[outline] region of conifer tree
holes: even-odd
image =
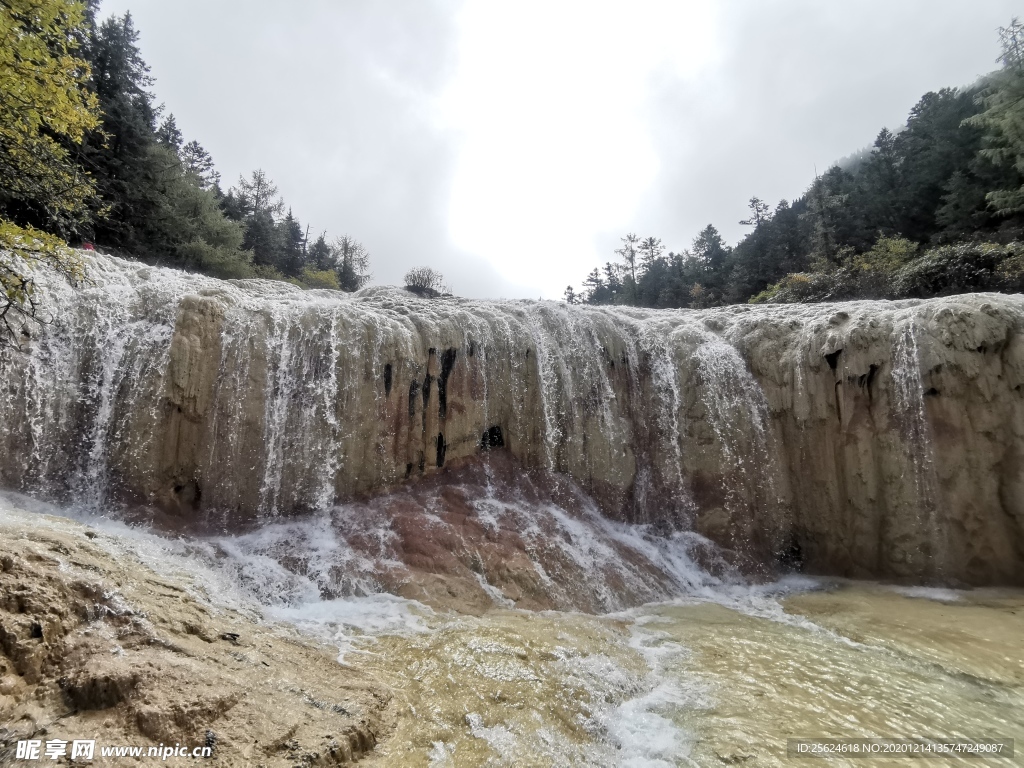
[[[219,194],[220,175],[216,170],[211,156],[197,141],[191,140],[181,148],[180,156],[184,172],[193,178],[199,187]]]
[[[1006,215],[1024,212],[1024,24],[1015,17],[1008,26],[1000,29],[1002,70],[991,76],[989,84],[983,93],[985,111],[973,118],[972,123],[985,131],[984,147],[980,153],[994,164],[1007,170],[1012,180],[1002,187],[988,192],[986,197],[989,204],[999,215]]]

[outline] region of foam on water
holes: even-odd
[[[908,597],[924,599],[940,602],[956,602],[962,599],[962,593],[953,589],[931,587],[915,586],[910,587],[894,586],[893,591]]]
[[[622,765],[638,768],[669,768],[688,758],[693,737],[682,730],[670,716],[673,712],[709,706],[707,688],[694,680],[688,688],[683,687],[682,678],[669,672],[688,654],[687,649],[672,640],[666,633],[651,629],[639,621],[631,625],[629,646],[640,653],[648,663],[650,672],[645,682],[647,690],[615,707],[606,717],[609,737],[621,754]]]
[[[478,621],[470,618],[442,616],[425,605],[376,590],[372,575],[381,566],[353,549],[343,532],[367,523],[350,508],[289,522],[276,522],[241,535],[200,537],[186,540],[160,536],[142,527],[83,512],[57,508],[7,493],[0,498],[0,514],[18,514],[12,508],[32,507],[34,513],[57,513],[87,524],[103,534],[103,545],[139,559],[158,573],[190,585],[191,594],[205,602],[246,612],[260,619],[286,623],[338,649],[338,662],[362,665],[387,652],[376,645],[384,638],[458,632],[464,639],[448,649],[447,663],[479,674],[494,682],[536,684],[539,674],[586,692],[592,702],[579,725],[589,734],[590,743],[574,744],[542,723],[529,724],[488,720],[483,715],[469,711],[464,725],[471,737],[486,743],[503,764],[514,764],[525,747],[557,764],[625,765],[649,768],[685,764],[693,737],[678,724],[680,712],[709,706],[706,685],[677,671],[689,651],[657,629],[657,620],[639,608],[616,617],[630,622],[624,646],[644,659],[644,670],[627,670],[619,659],[622,651],[608,648],[608,652],[580,651],[569,635],[553,650],[545,673],[520,661],[518,646],[477,632]],[[614,523],[589,510],[582,518],[551,506],[536,509],[492,498],[480,500],[481,507],[490,512],[492,525],[500,528],[512,524],[528,530],[528,517],[537,522],[537,544],[547,538],[557,539],[559,549],[593,579],[602,579],[610,567],[620,576],[643,580],[644,572],[629,569],[634,567],[637,557],[650,558],[670,579],[658,585],[662,594],[688,595],[689,602],[716,601],[738,610],[779,620],[786,616],[774,598],[793,590],[815,586],[808,580],[791,579],[777,585],[746,586],[734,574],[727,579],[704,572],[689,556],[687,536],[657,537],[646,526]],[[432,765],[451,765],[452,750],[438,741],[427,752]],[[496,607],[508,602],[501,593],[488,585]],[[382,555],[387,555],[387,531],[378,531]],[[339,582],[350,585],[351,594],[336,596]],[[634,566],[621,553],[632,549]],[[558,526],[552,538],[550,522]]]

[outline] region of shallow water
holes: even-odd
[[[192,584],[194,596],[287,624],[337,646],[340,661],[371,672],[395,691],[395,728],[365,764],[424,766],[648,766],[793,765],[786,757],[786,738],[1012,738],[1024,746],[1024,590],[942,590],[792,576],[770,585],[701,584],[697,593],[608,615],[495,608],[475,617],[432,608],[388,594],[323,599],[311,577],[289,572],[269,555],[252,556],[226,545],[226,540],[171,540],[115,521],[79,518],[113,536],[114,547],[135,555],[160,573]],[[830,765],[1024,765],[1020,755],[1011,759],[821,760]],[[35,515],[11,507],[32,507],[28,499],[0,499],[0,517]],[[67,525],[63,521],[37,515],[38,525]]]
[[[723,600],[648,605],[618,616],[494,611],[478,618],[428,619],[430,630],[408,637],[383,637],[361,643],[358,664],[369,666],[398,691],[404,707],[396,734],[379,749],[375,764],[442,765],[629,765],[634,766],[787,765],[787,738],[1014,738],[1024,744],[1024,617],[1021,591],[979,591],[942,595],[942,601],[904,595],[882,585],[835,583],[826,590],[785,596],[723,595]],[[912,765],[1022,764],[1020,758],[991,760],[915,759]],[[870,765],[907,764],[907,760],[872,759]],[[864,760],[831,760],[832,765],[864,765]]]

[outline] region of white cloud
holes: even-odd
[[[462,249],[482,256],[507,278],[538,285],[550,299],[608,255],[597,250],[601,234],[628,229],[645,192],[657,176],[660,162],[644,115],[655,76],[666,72],[677,78],[690,78],[713,61],[715,30],[708,4],[663,2],[611,3],[585,2],[528,2],[501,4],[482,0],[465,5],[459,20],[459,50],[457,72],[441,103],[450,127],[462,137],[452,185],[449,225],[455,243]]]
[[[608,259],[625,231],[661,237],[670,249],[683,248],[710,221],[734,242],[750,195],[774,201],[799,196],[819,168],[870,143],[881,126],[896,127],[926,90],[965,84],[995,67],[996,28],[1017,11],[1015,0],[861,0],[852,4],[812,0],[634,0],[611,3],[598,0],[390,0],[386,3],[316,0],[300,3],[187,0],[103,0],[102,13],[134,12],[144,58],[153,66],[156,94],[176,116],[181,129],[210,149],[227,183],[258,166],[270,173],[297,216],[315,231],[348,232],[368,245],[377,282],[396,283],[411,265],[438,267],[462,296],[556,296]]]

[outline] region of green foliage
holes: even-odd
[[[325,270],[316,270],[310,267],[305,267],[302,272],[299,279],[300,284],[304,287],[312,289],[330,289],[339,290],[341,287],[338,278],[337,272],[329,269]]]
[[[1000,31],[1003,67],[972,88],[938,90],[924,95],[910,111],[905,126],[897,131],[881,129],[873,145],[819,174],[800,198],[781,202],[772,210],[760,197],[749,198],[749,215],[740,222],[752,230],[732,248],[727,247],[713,227],[706,228],[683,253],[647,254],[636,237],[629,234],[616,252],[621,262],[590,272],[576,298],[595,304],[629,304],[654,307],[703,307],[743,301],[818,301],[870,297],[921,296],[960,290],[1019,290],[1019,263],[1007,257],[993,262],[996,245],[979,244],[1012,242],[1024,235],[1024,26],[1016,20]]]
[[[94,196],[93,182],[73,161],[70,148],[80,143],[85,133],[97,125],[97,101],[83,86],[90,73],[86,62],[75,55],[85,31],[85,8],[81,3],[64,0],[2,0],[0,8],[0,158],[0,345],[18,344],[28,332],[28,321],[41,319],[33,272],[47,267],[75,283],[83,277],[82,262],[61,238],[30,226],[33,222],[67,235],[82,221]]]
[[[370,280],[371,276],[368,270],[370,256],[362,244],[347,235],[343,235],[335,241],[335,268],[340,286],[343,290],[350,291],[358,290]],[[442,286],[446,292],[451,292],[446,286]]]
[[[154,179],[161,174],[157,156],[150,151],[156,144],[156,112],[148,88],[152,82],[137,45],[138,35],[129,13],[121,17],[111,17],[94,29],[86,49],[92,71],[91,86],[98,100],[102,115],[101,128],[87,136],[80,154],[81,162],[92,171],[103,205],[94,210],[93,227],[89,237],[99,243],[145,258],[153,258],[144,231],[159,204]]]
[[[1000,29],[1003,69],[989,77],[987,86],[982,93],[982,102],[986,110],[969,121],[985,131],[985,141],[981,154],[996,166],[1002,168],[1012,177],[1006,185],[988,192],[985,198],[998,215],[1008,215],[1024,212],[1024,117],[1024,25],[1014,18],[1009,26]]]
[[[281,217],[284,206],[275,186],[261,169],[224,197],[211,156],[197,141],[186,141],[172,114],[162,117],[150,90],[153,82],[138,45],[139,36],[130,14],[111,17],[90,26],[96,3],[86,5],[68,0],[0,0],[0,33],[5,41],[0,59],[0,216],[41,229],[9,231],[9,239],[23,236],[35,244],[35,264],[50,255],[58,270],[65,264],[41,231],[78,235],[125,256],[225,277],[259,276],[353,290],[366,282],[368,257],[364,248],[349,237],[340,257],[332,245],[325,264],[310,263],[304,231],[291,211]],[[24,305],[26,287],[11,276],[12,265],[29,263],[21,257],[4,263],[13,306]]]
[[[252,276],[251,255],[241,249],[244,234],[242,225],[224,217],[214,193],[201,187],[194,176],[184,173],[177,155],[168,146],[158,145],[149,149],[154,156],[154,166],[162,171],[154,180],[155,206],[143,229],[145,240],[150,243],[149,254],[163,263],[224,278],[237,278]]]
[[[1021,292],[1024,288],[1024,242],[1005,245],[980,242],[938,246],[920,252],[915,244],[907,240],[883,237],[865,254],[852,256],[842,265],[828,271],[790,274],[750,299],[751,303],[804,303],[830,300],[872,298],[920,298],[976,291]]]
[[[94,184],[87,174],[74,163],[71,151],[98,122],[96,97],[83,87],[89,76],[89,64],[78,56],[79,41],[85,34],[85,9],[82,3],[71,0],[4,0],[0,5],[0,134],[0,217],[22,224],[35,223],[63,234],[70,234],[83,217],[94,196]]]
[[[976,291],[1021,292],[1024,288],[1020,266],[1024,250],[1024,244],[1001,245],[989,243],[964,243],[931,249],[896,272],[891,293],[894,298],[920,298]]]

